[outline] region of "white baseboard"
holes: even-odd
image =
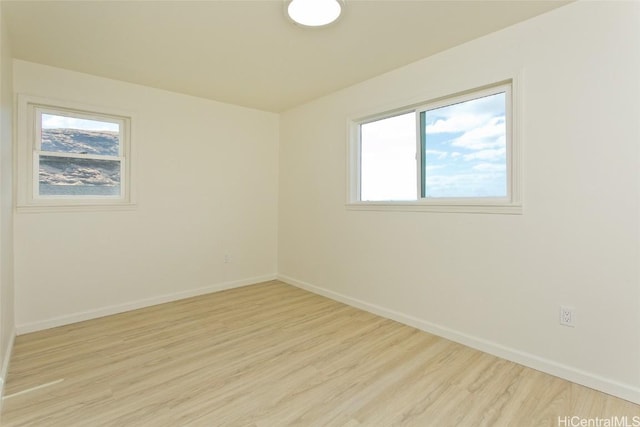
[[[109,306],[44,320],[17,325],[16,330],[17,335],[43,330],[120,313],[156,305],[224,290],[246,286],[276,279],[276,274],[220,283],[211,286],[163,295],[117,305]]]
[[[557,362],[473,336],[408,315],[317,286],[296,279],[285,275],[278,275],[278,280],[323,296],[372,313],[416,328],[501,358],[580,384],[635,403],[640,405],[640,388],[627,384],[622,383],[571,367]]]
[[[4,392],[6,381],[8,374],[10,361],[14,345],[15,338],[16,334],[14,329],[12,334],[5,353],[2,366],[0,369],[0,412],[2,411]]]

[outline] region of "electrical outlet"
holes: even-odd
[[[559,320],[560,324],[566,326],[571,327],[575,327],[575,309],[572,307],[564,306],[560,306],[560,316]]]

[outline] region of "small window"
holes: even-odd
[[[520,207],[517,174],[517,148],[513,136],[512,83],[493,86],[368,119],[355,121],[352,144],[350,206],[357,208],[376,208],[385,207],[427,210],[518,213]]]
[[[20,185],[19,206],[75,206],[114,205],[130,203],[130,160],[129,151],[130,117],[27,101],[21,102],[19,114],[26,115],[21,121],[26,129],[18,129],[21,134],[18,155],[23,158],[18,166],[22,172],[19,176]]]

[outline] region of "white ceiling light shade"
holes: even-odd
[[[286,11],[289,18],[299,25],[311,27],[319,27],[331,24],[339,18],[342,12],[342,8],[343,4],[341,0],[288,0]]]

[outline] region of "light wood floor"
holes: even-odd
[[[559,426],[558,417],[626,417],[640,416],[639,406],[454,343],[278,282],[271,282],[185,300],[17,337],[6,388],[1,426],[13,426],[303,426]]]

